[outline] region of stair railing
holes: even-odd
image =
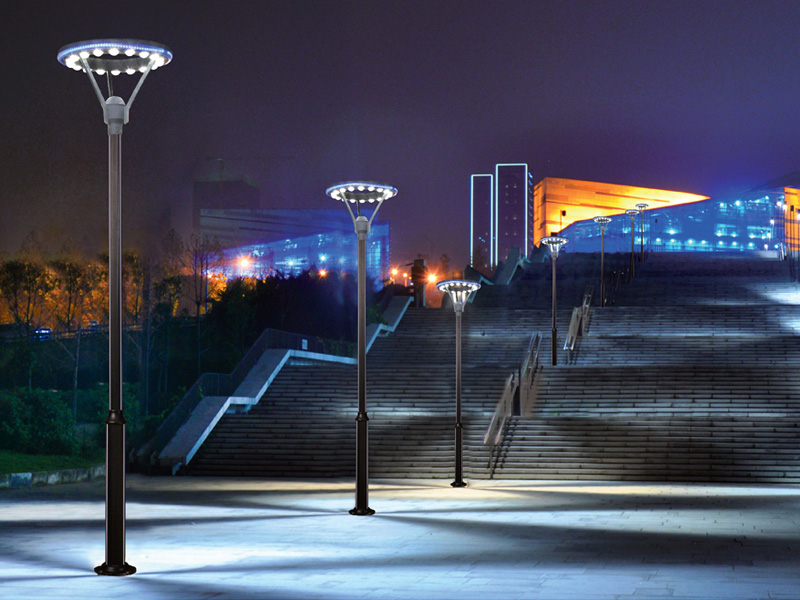
[[[534,377],[538,373],[540,365],[539,358],[540,348],[542,340],[542,333],[536,332],[531,337],[520,371],[520,411],[522,415],[526,415],[530,414],[535,403],[535,396]]]
[[[499,400],[484,437],[484,444],[493,447],[497,446],[502,438],[504,426],[508,418],[513,412],[514,397],[518,387],[518,372],[513,372],[508,375],[505,383],[503,392]]]
[[[588,328],[591,312],[591,305],[594,287],[591,283],[587,285],[584,293],[581,306],[573,308],[572,314],[568,331],[563,348],[565,350],[572,352],[574,350],[578,337],[583,335]]]
[[[518,388],[520,392],[520,410],[529,410],[535,401],[534,394],[534,377],[539,367],[539,353],[542,340],[542,333],[536,332],[532,334],[521,363],[520,369],[509,374],[506,380],[503,391],[497,404],[484,437],[484,444],[489,446],[493,449],[502,441],[504,428],[507,420],[514,413],[514,401]]]

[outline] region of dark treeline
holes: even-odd
[[[126,413],[134,409],[144,425],[139,434],[146,435],[169,411],[202,372],[230,372],[266,327],[344,342],[354,342],[356,331],[357,284],[352,273],[322,272],[312,269],[295,276],[278,273],[268,277],[225,280],[212,275],[221,262],[220,247],[214,240],[191,238],[186,242],[171,230],[161,244],[145,253],[130,251],[124,256],[125,332],[123,342]],[[49,390],[51,402],[64,404],[76,423],[104,419],[102,402],[108,378],[107,345],[108,277],[107,256],[85,257],[66,251],[50,257],[30,244],[13,257],[0,258],[0,391],[0,419],[12,419],[16,409],[41,398],[37,390]]]

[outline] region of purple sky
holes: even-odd
[[[491,171],[496,162],[529,162],[536,180],[550,175],[719,195],[741,191],[800,168],[800,44],[800,2],[683,1],[583,2],[432,0],[282,1],[201,0],[122,3],[32,1],[4,14],[1,41],[4,60],[0,112],[2,192],[1,251],[14,252],[32,228],[49,244],[101,244],[106,234],[106,131],[98,104],[84,75],[65,69],[55,59],[59,47],[70,42],[105,37],[149,39],[169,45],[175,56],[173,63],[151,75],[133,107],[123,138],[124,190],[127,240],[140,240],[170,219],[182,231],[188,226],[192,181],[222,157],[228,175],[247,175],[261,187],[264,207],[330,207],[325,187],[350,178],[378,179],[399,187],[399,194],[380,211],[392,224],[393,261],[411,260],[420,251],[435,260],[446,251],[457,268],[468,260],[469,174]]]

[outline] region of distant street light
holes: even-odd
[[[557,302],[556,293],[556,262],[560,248],[569,241],[567,238],[559,236],[549,236],[541,239],[541,242],[548,246],[551,252],[552,266],[552,365],[557,365],[557,336],[556,313]]]
[[[353,221],[358,242],[358,336],[357,340],[358,352],[358,413],[356,419],[357,428],[356,453],[356,503],[350,514],[362,516],[375,514],[374,510],[368,507],[368,418],[366,406],[366,240],[371,228],[371,224],[383,202],[397,194],[397,189],[391,186],[370,182],[347,182],[334,185],[326,190],[326,194],[336,200],[343,201]],[[375,203],[375,207],[369,219],[361,214],[362,205]],[[357,207],[354,214],[351,205]]]
[[[634,206],[640,211],[640,262],[644,262],[644,252],[643,248],[644,232],[643,221],[644,211],[650,206],[646,203],[639,203]]]
[[[635,217],[639,214],[639,210],[631,209],[625,211],[625,214],[630,216],[631,220],[631,277],[635,277],[635,268],[634,264],[635,258]]]
[[[461,317],[465,306],[474,292],[482,286],[478,283],[462,280],[449,280],[437,283],[437,289],[448,294],[452,302],[456,318],[456,413],[455,436],[455,478],[451,485],[453,487],[466,487],[467,483],[463,481],[463,462],[462,458],[463,430],[461,418]]]
[[[121,138],[124,124],[128,122],[130,108],[148,74],[171,61],[172,53],[167,47],[153,42],[125,39],[98,39],[70,44],[61,48],[57,56],[59,62],[72,69],[86,72],[102,108],[109,138],[109,394],[109,411],[106,423],[106,561],[94,569],[98,574],[121,576],[135,573],[137,569],[125,562],[125,423],[122,405],[122,211],[121,188]],[[127,103],[113,93],[112,77],[123,73],[141,75]],[[106,76],[109,98],[104,98],[94,74]]]
[[[606,225],[612,221],[610,217],[595,217],[594,221],[600,225],[601,237],[601,307],[605,307],[606,297],[605,290],[604,267],[604,233]]]

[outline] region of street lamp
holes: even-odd
[[[99,39],[70,44],[61,48],[57,56],[59,62],[72,69],[86,72],[102,108],[109,138],[109,391],[109,412],[106,421],[106,561],[94,569],[98,574],[120,576],[136,573],[136,568],[125,562],[125,422],[122,406],[122,214],[121,187],[121,137],[124,125],[128,122],[130,108],[148,74],[171,61],[172,53],[167,47],[153,42],[127,39]],[[124,73],[141,75],[127,103],[113,92],[112,77]],[[106,78],[109,97],[104,98],[93,72]]]
[[[639,203],[634,206],[640,211],[640,262],[644,262],[644,257],[643,244],[644,236],[643,219],[644,211],[650,206],[646,203]]]
[[[556,262],[560,248],[569,241],[567,238],[559,236],[549,236],[541,239],[541,242],[548,246],[551,252],[552,264],[552,365],[557,365],[557,336],[556,313],[557,300],[556,299]]]
[[[437,289],[448,294],[452,302],[456,317],[456,413],[455,436],[455,478],[451,485],[453,487],[466,487],[467,483],[463,481],[463,468],[462,451],[463,429],[461,421],[461,317],[465,306],[474,292],[482,286],[478,283],[464,280],[449,280],[437,283]]]
[[[602,216],[596,217],[593,220],[600,225],[601,237],[601,307],[605,307],[606,296],[605,291],[604,268],[604,233],[606,225],[611,222],[611,218]]]
[[[357,339],[358,353],[358,413],[356,419],[357,430],[356,451],[356,505],[349,512],[354,515],[371,515],[376,512],[368,506],[368,419],[366,405],[366,240],[371,228],[371,224],[383,202],[397,194],[397,188],[377,183],[356,181],[337,184],[328,188],[325,194],[336,200],[343,201],[353,221],[358,241],[358,335]],[[369,219],[361,214],[362,205],[375,204],[374,211]],[[356,213],[352,209],[351,205],[355,205]]]
[[[631,277],[635,277],[635,269],[634,262],[635,252],[634,248],[635,240],[634,238],[635,234],[635,218],[639,213],[639,211],[635,209],[630,209],[625,211],[625,214],[630,216],[631,220]]]

